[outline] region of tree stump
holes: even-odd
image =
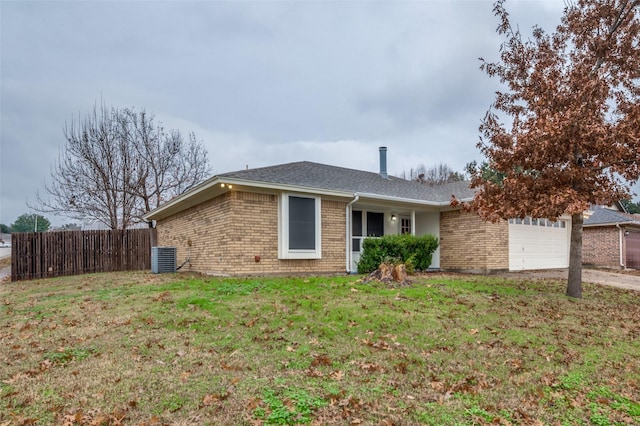
[[[402,286],[409,285],[410,281],[404,264],[395,265],[387,263],[382,263],[377,269],[361,280],[365,283],[372,281],[377,281],[392,286]]]
[[[406,266],[404,264],[395,265],[393,269],[393,280],[397,282],[404,283],[408,281],[408,275],[406,270]]]

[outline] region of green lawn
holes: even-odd
[[[284,424],[571,425],[607,425],[640,424],[640,292],[585,285],[583,300],[572,300],[564,297],[565,283],[554,281],[518,281],[495,277],[431,274],[414,278],[411,286],[391,288],[375,283],[362,284],[354,277],[262,278],[235,279],[131,272],[89,275],[0,285],[0,426],[35,424],[47,425]]]

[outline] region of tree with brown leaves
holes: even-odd
[[[500,61],[494,62],[482,61],[481,69],[491,77],[498,77],[508,90],[498,92],[480,127],[481,136],[478,147],[487,160],[483,164],[470,167],[472,187],[476,189],[477,195],[469,207],[490,221],[519,217],[549,218],[553,220],[564,214],[571,215],[572,222],[567,296],[578,298],[582,297],[582,236],[583,212],[592,204],[607,205],[629,196],[630,187],[640,176],[640,0],[578,0],[567,5],[560,23],[552,35],[537,27],[533,27],[532,38],[524,40],[519,30],[512,26],[503,0],[494,3],[494,13],[501,21],[496,31],[505,38],[500,50]]]

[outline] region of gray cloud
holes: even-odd
[[[499,43],[490,0],[464,1],[262,2],[174,1],[32,1],[0,2],[1,35],[0,222],[9,224],[27,210],[26,201],[34,199],[36,191],[42,188],[64,142],[62,130],[66,121],[84,114],[102,99],[110,106],[146,108],[168,127],[195,133],[206,144],[214,170],[219,173],[246,167],[256,167],[291,161],[308,160],[367,170],[377,170],[377,146],[388,145],[389,170],[396,174],[422,163],[429,165],[444,162],[459,170],[479,155],[475,147],[478,124],[493,97],[496,84],[478,70],[478,57],[496,58]],[[537,22],[551,30],[561,15],[562,1],[510,1],[508,5],[523,31]],[[54,223],[66,223],[65,218],[52,218]]]

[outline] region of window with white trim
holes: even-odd
[[[279,259],[321,259],[321,197],[284,193],[281,198],[279,233]]]

